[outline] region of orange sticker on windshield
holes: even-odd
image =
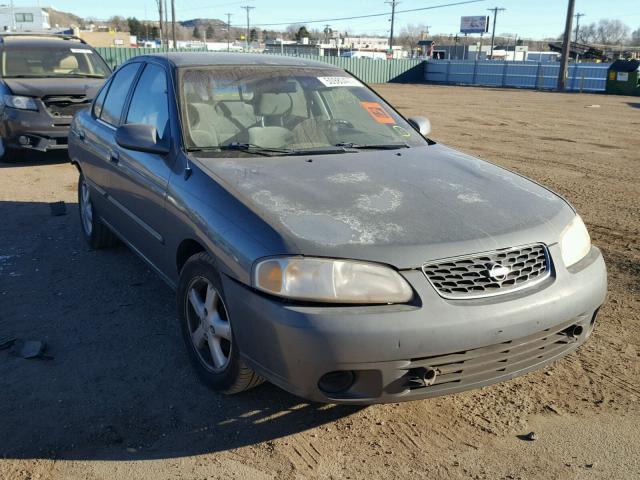
[[[378,123],[387,124],[395,124],[395,120],[384,110],[380,103],[374,102],[361,102],[361,106],[368,111],[368,112]]]

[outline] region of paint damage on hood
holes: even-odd
[[[375,151],[308,157],[272,157],[223,159],[201,158],[202,165],[248,207],[299,248],[300,252],[273,252],[352,258],[388,263],[400,268],[414,268],[429,260],[537,242],[556,243],[561,231],[574,215],[573,210],[557,195],[531,181],[491,164],[440,145],[389,151]]]

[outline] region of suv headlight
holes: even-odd
[[[33,110],[37,111],[38,109],[37,105],[34,99],[30,97],[23,96],[9,95],[4,95],[3,100],[6,106],[17,109],[26,110]]]
[[[412,299],[413,291],[404,278],[391,268],[378,264],[347,260],[304,257],[281,257],[262,260],[255,265],[253,271],[253,286],[261,291],[281,297],[299,300],[336,303],[373,304],[406,303]]]
[[[566,267],[573,265],[582,259],[589,253],[591,246],[591,239],[584,223],[579,215],[576,215],[569,225],[563,231],[561,235],[560,242],[561,252],[563,261]]]

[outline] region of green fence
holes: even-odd
[[[296,57],[328,63],[349,71],[366,83],[385,83],[389,82],[410,83],[424,82],[424,61],[415,59],[376,60],[363,58],[354,58],[308,55],[295,55]],[[127,48],[95,48],[103,57],[112,68],[138,55],[163,53],[170,51],[191,52],[204,50],[182,49]]]

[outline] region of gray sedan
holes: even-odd
[[[108,247],[120,239],[152,267],[177,293],[177,312],[190,359],[203,380],[218,392],[238,393],[267,380],[299,396],[323,402],[354,403],[396,402],[447,394],[506,380],[539,368],[578,348],[590,335],[606,293],[606,270],[600,251],[592,245],[585,225],[567,200],[531,180],[427,139],[430,124],[424,117],[405,119],[359,79],[328,64],[275,56],[194,53],[139,56],[122,65],[105,84],[90,108],[74,116],[68,152],[80,172],[78,192],[82,231],[92,248]]]

